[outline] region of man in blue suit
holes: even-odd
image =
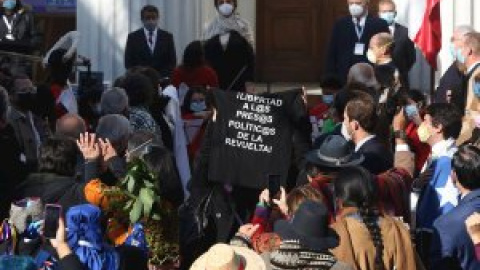
[[[434,222],[433,227],[434,234],[432,241],[430,258],[431,260],[431,269],[458,269],[469,270],[480,269],[480,262],[476,259],[474,246],[468,235],[467,230],[464,224],[465,220],[472,214],[480,211],[480,149],[472,145],[463,145],[453,157],[452,162],[452,180],[460,193],[460,200],[457,206],[448,213],[441,216]]]
[[[390,33],[388,25],[384,20],[368,15],[369,0],[348,0],[349,10],[351,15],[340,19],[335,24],[332,33],[327,58],[326,69],[326,73],[330,74],[334,74],[341,78],[342,82],[345,82],[350,67],[357,63],[364,62],[368,63],[366,54],[371,37],[376,34],[382,32]]]

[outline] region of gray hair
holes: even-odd
[[[6,121],[7,116],[9,108],[9,98],[7,90],[2,86],[0,86],[0,120]]]
[[[130,123],[128,119],[124,116],[117,114],[112,114],[101,117],[97,125],[96,134],[98,138],[107,139],[111,142],[118,154],[124,153],[127,147],[128,140],[132,131]]]
[[[460,36],[464,36],[469,33],[475,32],[474,28],[472,26],[468,25],[459,25],[454,28],[454,34],[458,34]]]
[[[347,83],[348,85],[355,84],[360,84],[365,86],[369,88],[373,88],[377,89],[379,86],[379,84],[375,76],[375,74],[374,70],[372,66],[366,63],[357,63],[350,68],[347,79]]]
[[[102,113],[105,115],[114,114],[123,114],[128,108],[129,101],[128,96],[123,88],[115,87],[107,91],[102,94],[100,104]]]

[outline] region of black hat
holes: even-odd
[[[339,168],[360,165],[364,160],[363,154],[355,153],[354,144],[346,140],[343,136],[339,135],[330,135],[325,138],[319,148],[311,151],[306,154],[306,160],[311,163],[322,167],[335,168]]]
[[[339,237],[336,232],[329,228],[328,223],[328,213],[327,208],[323,204],[309,200],[302,203],[290,221],[284,220],[280,220],[275,223],[274,230],[283,240],[298,240],[302,246],[313,251],[324,251],[338,246],[339,242]]]

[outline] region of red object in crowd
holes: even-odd
[[[206,125],[207,121],[204,121],[202,125],[199,129],[192,141],[187,145],[187,150],[189,158],[191,161],[195,160],[197,154],[200,149],[201,145],[202,145],[203,139],[205,136],[206,129]],[[182,119],[186,120],[199,119],[193,113],[182,114]]]
[[[442,45],[442,33],[441,29],[440,6],[440,0],[426,0],[426,7],[422,25],[415,38],[414,41],[420,49],[429,63],[432,68],[437,69],[437,58],[438,54],[441,49]]]
[[[64,89],[65,88],[57,84],[52,84],[50,88],[51,93],[55,101],[55,113],[56,119],[58,119],[68,113],[68,112],[64,106],[60,103],[57,102]]]
[[[218,77],[216,73],[213,69],[208,66],[203,66],[192,70],[188,70],[181,67],[177,67],[173,72],[171,81],[173,86],[178,88],[181,83],[185,83],[187,86],[192,87],[196,86],[207,87],[207,86],[215,88],[219,87]]]
[[[319,103],[314,107],[310,109],[309,110],[309,114],[310,116],[314,116],[318,119],[316,120],[326,120],[328,117],[329,106],[327,104],[323,103]]]
[[[409,140],[409,144],[412,148],[412,150],[415,154],[415,168],[417,173],[421,172],[422,169],[431,152],[431,148],[428,144],[420,142],[420,140],[417,133],[418,127],[412,122],[411,122],[407,125],[406,132],[407,137]]]

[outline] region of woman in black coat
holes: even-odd
[[[220,89],[238,91],[245,91],[245,83],[254,81],[255,66],[255,58],[253,44],[253,36],[249,24],[236,13],[237,5],[237,1],[229,0],[215,0],[215,6],[219,14],[209,25],[204,35],[205,41],[205,57],[208,63],[216,72],[218,76]]]

